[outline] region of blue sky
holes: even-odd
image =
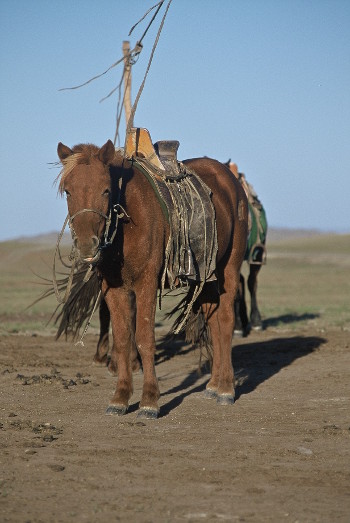
[[[255,188],[265,207],[270,226],[350,232],[350,1],[344,0],[173,0],[136,113],[135,124],[149,129],[153,140],[176,139],[180,141],[179,159],[206,155],[222,161],[233,159]],[[0,240],[60,230],[66,214],[65,202],[57,196],[53,181],[59,172],[49,164],[56,161],[57,142],[61,141],[70,146],[84,141],[101,145],[115,134],[116,96],[99,103],[120,81],[122,67],[114,68],[109,74],[83,88],[73,91],[58,91],[63,87],[75,86],[103,71],[122,56],[122,40],[129,40],[133,47],[142,34],[149,17],[128,37],[129,30],[157,0],[77,0],[73,2],[64,0],[0,0],[1,76],[1,146]],[[132,96],[134,100],[141,83],[159,24],[167,1],[143,42],[144,48],[133,70]],[[120,133],[124,140],[125,126],[123,119]]]

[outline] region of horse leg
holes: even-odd
[[[235,316],[233,302],[235,294],[231,294],[226,292],[221,295],[220,304],[218,310],[218,319],[220,330],[220,376],[217,394],[217,403],[224,405],[234,403],[234,399],[235,395],[234,390],[235,385],[234,380],[234,374],[232,362],[232,338],[235,321]]]
[[[131,345],[130,356],[132,372],[136,373],[141,369],[141,365],[140,358],[136,345],[135,338]],[[134,293],[130,294],[132,317],[131,315],[132,327],[133,332],[135,332],[136,326],[136,311],[135,298]],[[109,358],[108,367],[109,373],[115,376],[119,375],[118,374],[117,369],[117,364],[115,358]]]
[[[110,373],[115,376],[117,375],[117,366],[115,360],[113,362],[110,356],[108,356],[109,344],[110,313],[107,305],[104,299],[102,299],[99,310],[100,330],[100,336],[96,352],[92,361],[96,364],[102,364],[107,365]],[[131,348],[131,364],[133,372],[137,372],[140,370],[141,366],[137,349],[134,343]],[[134,319],[134,325],[135,323],[135,317]]]
[[[134,338],[134,342],[131,347],[131,352],[130,356],[131,360],[131,367],[133,372],[135,373],[141,370],[141,362],[139,352],[138,353],[135,337]],[[132,303],[132,312],[133,310],[132,324],[133,332],[136,332],[136,305],[135,296],[136,295],[132,294],[131,299],[133,300]]]
[[[257,302],[257,277],[261,267],[261,265],[255,264],[250,264],[250,271],[248,279],[248,287],[251,297],[251,312],[250,319],[252,328],[257,331],[262,330],[262,321]]]
[[[206,314],[210,332],[213,350],[213,357],[211,377],[206,387],[205,396],[208,398],[216,398],[218,403],[223,405],[234,403],[234,375],[232,363],[232,338],[234,326],[234,315],[233,298],[223,293],[220,297],[220,302],[218,308],[213,312],[208,314],[208,306],[206,306],[207,314]]]
[[[109,309],[104,299],[102,299],[100,305],[99,310],[100,330],[100,334],[98,343],[95,355],[94,354],[93,362],[97,364],[108,364],[109,337],[110,317]]]
[[[232,338],[234,327],[234,298],[235,294],[225,292],[221,294],[219,303],[214,308],[213,303],[206,303],[202,306],[210,332],[213,354],[211,377],[206,387],[205,396],[208,398],[216,398],[219,404],[230,404],[234,403],[234,376],[232,362]],[[237,280],[236,290],[238,285],[238,278]]]
[[[213,355],[212,376],[208,383],[206,396],[216,397],[218,404],[223,405],[233,404],[235,396],[234,387],[234,372],[232,362],[232,339],[235,323],[235,316],[234,301],[239,287],[240,277],[240,273],[236,262],[237,258],[237,254],[234,248],[226,265],[223,269],[218,268],[220,291],[220,300],[217,307],[212,315],[207,317],[210,330],[213,349]]]
[[[142,394],[138,416],[153,419],[157,418],[159,411],[158,402],[160,395],[158,383],[156,375],[154,358],[156,346],[155,341],[155,315],[156,309],[157,289],[150,290],[149,281],[138,282],[137,288],[135,288],[136,296],[136,345],[141,357],[144,376],[144,380]]]
[[[210,399],[217,398],[220,376],[221,357],[220,334],[220,329],[217,312],[218,304],[208,303],[203,303],[202,308],[208,327],[209,327],[212,352],[211,377],[206,386],[205,397]]]
[[[118,378],[115,392],[106,412],[108,414],[113,414],[122,415],[126,413],[133,391],[131,357],[132,348],[135,344],[135,335],[133,323],[133,319],[134,315],[133,306],[134,301],[130,292],[122,288],[107,288],[104,281],[103,290],[111,317],[113,337],[113,344],[109,366],[113,372],[118,368]]]
[[[239,286],[234,303],[235,313],[235,321],[234,336],[238,337],[242,337],[247,334],[248,326],[248,320],[246,304],[245,297],[245,282],[244,278],[242,274],[240,274],[240,281]]]

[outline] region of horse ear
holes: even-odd
[[[106,165],[110,164],[113,160],[115,155],[115,149],[113,144],[111,140],[108,140],[100,149],[98,153],[98,157],[101,162]]]
[[[60,142],[59,143],[57,149],[57,154],[61,161],[65,160],[65,159],[73,154],[73,151],[68,147]]]

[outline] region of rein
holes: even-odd
[[[100,211],[93,209],[85,208],[78,211],[72,216],[68,215],[68,219],[73,241],[77,237],[73,225],[73,220],[79,215],[88,212],[92,212],[97,214],[104,218],[106,222],[105,229],[104,237],[104,241],[103,245],[112,241],[110,239],[108,242],[108,235],[110,226],[112,219],[112,210],[115,210],[114,205],[110,210],[108,216]],[[116,230],[115,228],[113,239],[115,235]],[[99,247],[98,252],[102,249]]]
[[[91,275],[97,264],[98,254],[112,244],[115,238],[117,231],[119,219],[125,217],[130,218],[124,208],[118,201],[116,204],[110,204],[110,209],[108,215],[105,214],[95,209],[84,208],[78,211],[71,216],[68,214],[65,220],[57,240],[53,263],[53,285],[56,297],[59,304],[65,304],[68,298],[72,287],[74,274],[77,265],[78,257],[77,249],[73,245],[69,258],[72,262],[70,269],[67,286],[63,298],[60,294],[57,281],[56,270],[56,259],[62,237],[68,223],[73,241],[77,236],[74,230],[73,223],[74,219],[79,215],[88,212],[93,212],[105,219],[105,230],[103,238],[103,242],[99,247],[95,256],[88,268],[83,281],[85,283],[89,280]],[[110,238],[109,236],[112,219],[114,212],[116,217],[114,228]],[[118,200],[119,200],[122,181],[122,177],[119,180],[119,185]],[[96,305],[100,296],[99,294],[93,312],[95,311]],[[121,213],[117,211],[121,209]],[[95,258],[97,262],[93,262]]]
[[[72,261],[66,289],[63,297],[62,298],[59,292],[56,274],[56,257],[59,250],[59,245],[68,222],[72,233],[72,237],[74,238],[75,234],[72,224],[73,221],[76,216],[85,212],[94,212],[100,215],[106,219],[106,225],[103,244],[99,247],[98,252],[100,252],[112,244],[116,235],[119,219],[125,217],[130,218],[124,208],[118,203],[112,206],[108,215],[107,216],[99,211],[92,209],[83,209],[75,213],[72,217],[68,214],[65,220],[57,241],[53,264],[53,285],[57,301],[63,305],[67,301],[72,287],[74,275],[78,260],[77,251],[73,245],[72,251],[69,257]],[[79,341],[74,345],[80,345],[84,346],[83,340],[87,332],[101,296],[101,288],[96,299],[92,310]],[[83,280],[84,285],[89,280],[98,262],[94,263],[90,263]],[[116,223],[111,237],[108,239],[109,230],[112,220],[112,213],[116,213]],[[121,209],[121,213],[118,213],[118,208]]]
[[[69,220],[69,213],[65,220],[60,233],[57,240],[56,247],[54,255],[53,264],[53,285],[57,301],[61,304],[65,303],[67,300],[72,286],[73,274],[75,269],[76,263],[76,259],[73,246],[71,253],[69,257],[72,261],[71,270],[69,275],[68,282],[65,293],[63,299],[59,292],[56,274],[56,259],[62,237],[65,229]]]

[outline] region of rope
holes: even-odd
[[[140,97],[144,88],[145,83],[148,73],[150,69],[156,47],[157,47],[161,32],[163,28],[166,17],[172,0],[169,0],[166,9],[159,27],[157,35],[152,49],[147,68],[145,73],[144,78],[140,87],[133,106],[131,112],[127,126],[126,131],[126,139],[133,123],[136,110]],[[150,24],[154,21],[155,16],[154,16],[151,21],[149,25],[142,38],[143,38],[149,28]],[[164,1],[163,0],[158,9],[156,13],[157,14]]]
[[[78,85],[71,87],[60,88],[59,91],[72,90],[78,89],[89,84],[95,80],[100,78],[106,74],[112,69],[127,59],[128,63],[132,65],[135,64],[143,48],[142,42],[161,8],[165,0],[162,0],[146,11],[146,12],[137,23],[133,25],[129,32],[129,37],[137,25],[142,22],[153,9],[157,8],[149,23],[141,37],[136,43],[135,47],[125,56],[124,56],[118,60],[101,73]],[[141,85],[133,107],[131,113],[127,126],[126,134],[128,133],[132,125],[138,102],[144,87],[146,78],[148,74],[156,47],[163,27],[166,16],[172,0],[169,0],[166,10],[159,28],[155,42],[153,46],[147,69],[143,81]],[[99,101],[102,102],[111,96],[115,91],[119,90],[119,94],[116,118],[116,130],[114,140],[114,144],[115,146],[119,133],[119,128],[123,106],[122,104],[120,109],[121,87],[125,72],[125,64],[124,67],[122,77],[118,85],[106,96]],[[126,92],[124,89],[123,102],[124,102]],[[131,75],[131,67],[128,74]]]
[[[59,292],[56,274],[56,259],[58,254],[60,259],[64,266],[68,267],[68,265],[63,262],[60,251],[60,244],[66,227],[68,222],[73,235],[75,236],[73,225],[73,221],[77,215],[87,212],[93,212],[98,214],[106,220],[105,240],[108,244],[108,234],[111,221],[111,217],[112,209],[108,216],[101,212],[93,209],[83,209],[76,212],[73,216],[67,215],[57,240],[53,263],[53,285],[56,298],[59,304],[65,304],[68,298],[72,287],[74,274],[77,263],[76,251],[73,246],[69,259],[71,259],[72,263],[66,289],[63,298]],[[84,281],[88,281],[92,269],[90,265],[85,276]],[[117,212],[115,206],[114,206],[112,211]],[[114,230],[112,237],[114,238],[116,230]]]
[[[131,28],[129,32],[129,36],[130,36],[137,25],[144,20],[149,13],[156,7],[158,6],[158,8],[155,14],[152,18],[152,19],[141,38],[139,41],[141,43],[147,32],[150,26],[154,20],[159,11],[162,6],[162,5],[164,2],[164,0],[161,0],[160,2],[149,9],[147,11],[135,25]]]
[[[184,313],[182,320],[175,330],[174,329],[174,334],[178,334],[183,328],[187,322],[189,316],[192,310],[194,303],[202,291],[208,275],[206,273],[203,279],[200,283],[195,285],[194,291],[192,297],[190,301],[187,305],[186,311]],[[187,184],[192,187],[192,189],[198,196],[201,203],[202,208],[203,216],[205,216],[205,209],[202,198],[201,198],[199,193],[197,189],[191,181],[190,179],[186,179]],[[207,227],[205,222],[204,233],[204,245],[207,246]],[[208,267],[206,257],[206,248],[204,248],[204,261],[205,261],[204,265],[206,268]],[[198,178],[202,186],[203,186],[202,182],[200,178]]]
[[[129,37],[137,25],[142,22],[151,11],[156,8],[156,10],[140,39],[137,41],[135,46],[129,53],[118,60],[101,73],[96,75],[83,83],[75,86],[60,88],[59,91],[71,90],[75,90],[85,86],[107,74],[112,69],[122,63],[126,59],[129,65],[135,64],[143,48],[142,42],[163,5],[165,0],[162,0],[147,10],[147,11],[136,24],[133,25],[129,32]],[[169,0],[158,31],[151,53],[146,71],[133,106],[131,112],[128,122],[127,121],[126,136],[127,136],[133,124],[136,109],[142,92],[144,88],[145,83],[153,58],[154,53],[157,46],[162,29],[172,0]],[[100,103],[107,99],[118,90],[119,90],[116,118],[116,129],[113,143],[116,144],[119,134],[119,129],[121,117],[123,110],[123,104],[120,103],[121,97],[121,88],[125,72],[125,65],[124,65],[122,77],[118,85],[111,90],[109,94],[101,99]],[[123,103],[126,95],[126,90],[125,88],[123,98]],[[131,68],[129,68],[129,77],[131,73]]]
[[[102,292],[100,288],[98,295],[91,313],[89,318],[85,326],[84,330],[80,339],[75,345],[76,346],[81,345],[83,348],[84,346],[83,340],[88,330],[93,316],[95,312],[100,299],[101,293]]]
[[[62,228],[57,240],[53,263],[53,285],[57,301],[61,304],[65,303],[67,301],[72,285],[74,272],[76,264],[76,258],[72,256],[72,264],[65,293],[62,299],[59,292],[57,280],[56,275],[56,259],[58,251],[61,259],[59,247],[65,229],[69,220],[69,213],[65,220]]]
[[[59,91],[72,90],[78,89],[87,85],[106,74],[112,69],[124,61],[125,57],[123,55],[123,57],[114,63],[101,73],[91,78],[85,82],[76,86],[60,88]],[[140,53],[142,49],[142,45],[141,45],[137,42],[134,48],[130,51],[129,56],[135,60],[136,58]]]
[[[64,304],[68,299],[72,286],[74,273],[77,261],[76,259],[74,246],[72,249],[71,256],[73,261],[64,297],[62,298],[59,293],[56,275],[56,260],[57,252],[59,252],[60,260],[62,261],[59,249],[59,245],[61,241],[64,231],[69,222],[72,233],[75,234],[72,223],[75,217],[86,212],[94,212],[105,218],[106,222],[104,237],[104,245],[100,249],[100,250],[112,244],[116,235],[118,226],[119,219],[125,217],[130,218],[123,206],[118,202],[112,206],[108,215],[108,216],[101,212],[93,209],[89,209],[85,208],[78,211],[72,216],[68,214],[65,220],[57,241],[53,264],[53,284],[55,293],[57,300],[60,304]],[[88,330],[100,299],[101,293],[101,289],[100,289],[93,308],[80,339],[75,345],[80,345],[84,346],[83,340]],[[95,268],[94,264],[90,264],[83,279],[84,284],[89,280]],[[108,237],[113,212],[116,213],[116,224],[109,240]],[[122,186],[122,178],[119,179],[119,196]],[[120,209],[121,213],[118,213],[118,209]]]

